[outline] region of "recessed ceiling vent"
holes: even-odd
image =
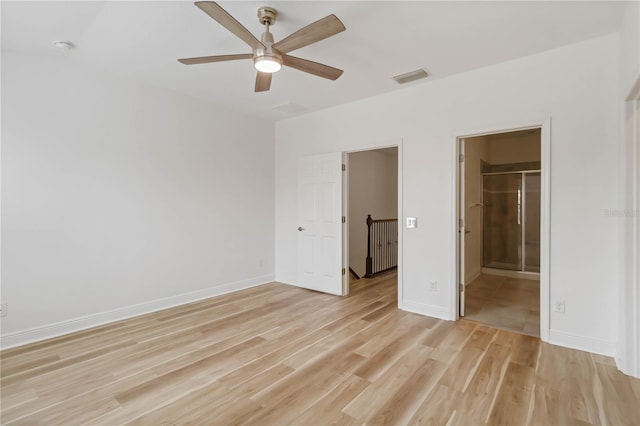
[[[309,109],[301,105],[292,102],[288,102],[283,104],[275,106],[271,109],[289,115],[297,114],[305,112]]]
[[[398,75],[394,76],[393,78],[397,83],[402,84],[408,83],[414,81],[421,79],[426,78],[430,75],[426,69],[419,69],[417,70]]]

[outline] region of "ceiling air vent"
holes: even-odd
[[[428,77],[430,75],[426,69],[419,69],[417,70],[398,75],[394,76],[393,78],[397,83],[402,84],[408,83],[417,80]]]
[[[272,108],[274,110],[286,114],[290,115],[302,113],[308,111],[307,107],[291,102],[286,102],[286,103],[278,105]]]

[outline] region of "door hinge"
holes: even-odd
[[[346,171],[346,165],[344,164],[342,164],[342,168],[341,166],[342,171]]]
[[[459,290],[460,292],[464,292],[464,284],[460,283],[462,284],[459,284]]]
[[[344,216],[342,216],[342,222],[343,224],[346,223],[346,217]]]
[[[459,162],[462,163],[464,162],[465,156],[464,154],[459,154]]]
[[[346,269],[344,268],[342,268],[342,275],[345,275],[346,273]]]
[[[464,221],[463,219],[459,219],[459,228],[463,228],[464,226]]]

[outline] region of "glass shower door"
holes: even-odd
[[[522,185],[522,173],[504,173],[504,174],[483,175],[483,202],[484,206],[483,229],[483,266],[489,268],[516,270],[522,270],[522,240],[523,236],[522,227],[522,204],[523,200]]]

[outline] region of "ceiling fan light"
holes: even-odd
[[[274,73],[280,70],[282,66],[281,61],[278,60],[278,58],[267,56],[263,56],[261,57],[256,57],[254,60],[254,66],[257,71],[267,73]]]

